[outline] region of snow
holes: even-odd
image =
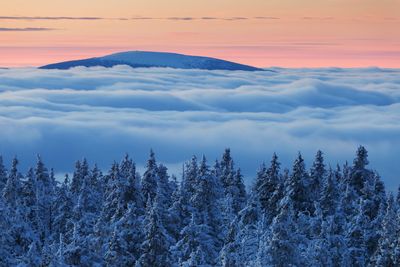
[[[85,67],[94,66],[98,66],[111,67],[117,65],[127,65],[133,67],[160,67],[182,69],[196,69],[219,70],[239,70],[250,71],[263,70],[250,66],[236,63],[219,59],[207,57],[192,56],[174,53],[139,51],[131,51],[127,52],[121,52],[101,57],[57,63],[39,67],[43,69],[68,69],[72,67],[87,66]]]

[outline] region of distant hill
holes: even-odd
[[[40,69],[67,69],[80,66],[91,67],[95,66],[110,67],[117,65],[127,65],[134,68],[159,67],[164,67],[180,69],[194,69],[217,70],[231,70],[254,71],[262,71],[262,69],[251,66],[209,57],[192,56],[174,53],[156,52],[132,51],[128,52],[122,52],[109,55],[102,57],[98,57],[79,60],[69,61],[51,64],[40,67]]]

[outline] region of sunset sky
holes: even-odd
[[[326,0],[322,1],[300,0],[217,0],[188,1],[178,0],[45,0],[27,1],[23,0],[2,1],[0,11],[0,67],[38,66],[53,62],[105,55],[114,52],[130,50],[162,51],[216,57],[262,67],[272,66],[293,67],[366,67],[370,66],[389,67],[400,67],[400,0]]]

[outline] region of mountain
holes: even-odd
[[[209,57],[193,56],[173,53],[157,52],[133,51],[122,52],[109,55],[102,57],[98,57],[79,60],[69,61],[51,64],[40,67],[40,69],[67,69],[80,66],[90,67],[95,66],[112,67],[116,65],[127,65],[134,68],[145,67],[166,67],[180,69],[194,69],[217,70],[231,70],[254,71],[262,71],[263,69],[237,63]]]

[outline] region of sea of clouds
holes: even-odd
[[[8,162],[16,154],[21,160],[21,165],[24,170],[35,162],[36,153],[41,154],[48,166],[55,168],[58,173],[72,171],[75,160],[87,157],[90,163],[96,163],[106,170],[114,160],[119,160],[127,151],[143,170],[150,148],[154,149],[158,159],[169,167],[172,173],[180,174],[182,162],[195,154],[200,156],[204,153],[212,164],[220,155],[226,147],[230,147],[237,165],[241,167],[248,183],[255,177],[256,170],[262,161],[269,162],[272,152],[277,152],[284,167],[290,167],[299,150],[303,154],[309,167],[317,150],[321,149],[325,154],[327,163],[335,167],[337,162],[352,161],[357,146],[363,144],[370,153],[370,166],[378,171],[390,189],[395,189],[400,182],[400,69],[339,69],[335,68],[315,69],[286,69],[274,68],[270,71],[251,72],[231,71],[183,70],[161,68],[135,69],[125,66],[118,66],[108,69],[99,67],[91,68],[80,67],[69,70],[41,70],[33,68],[0,69],[0,152]]]

